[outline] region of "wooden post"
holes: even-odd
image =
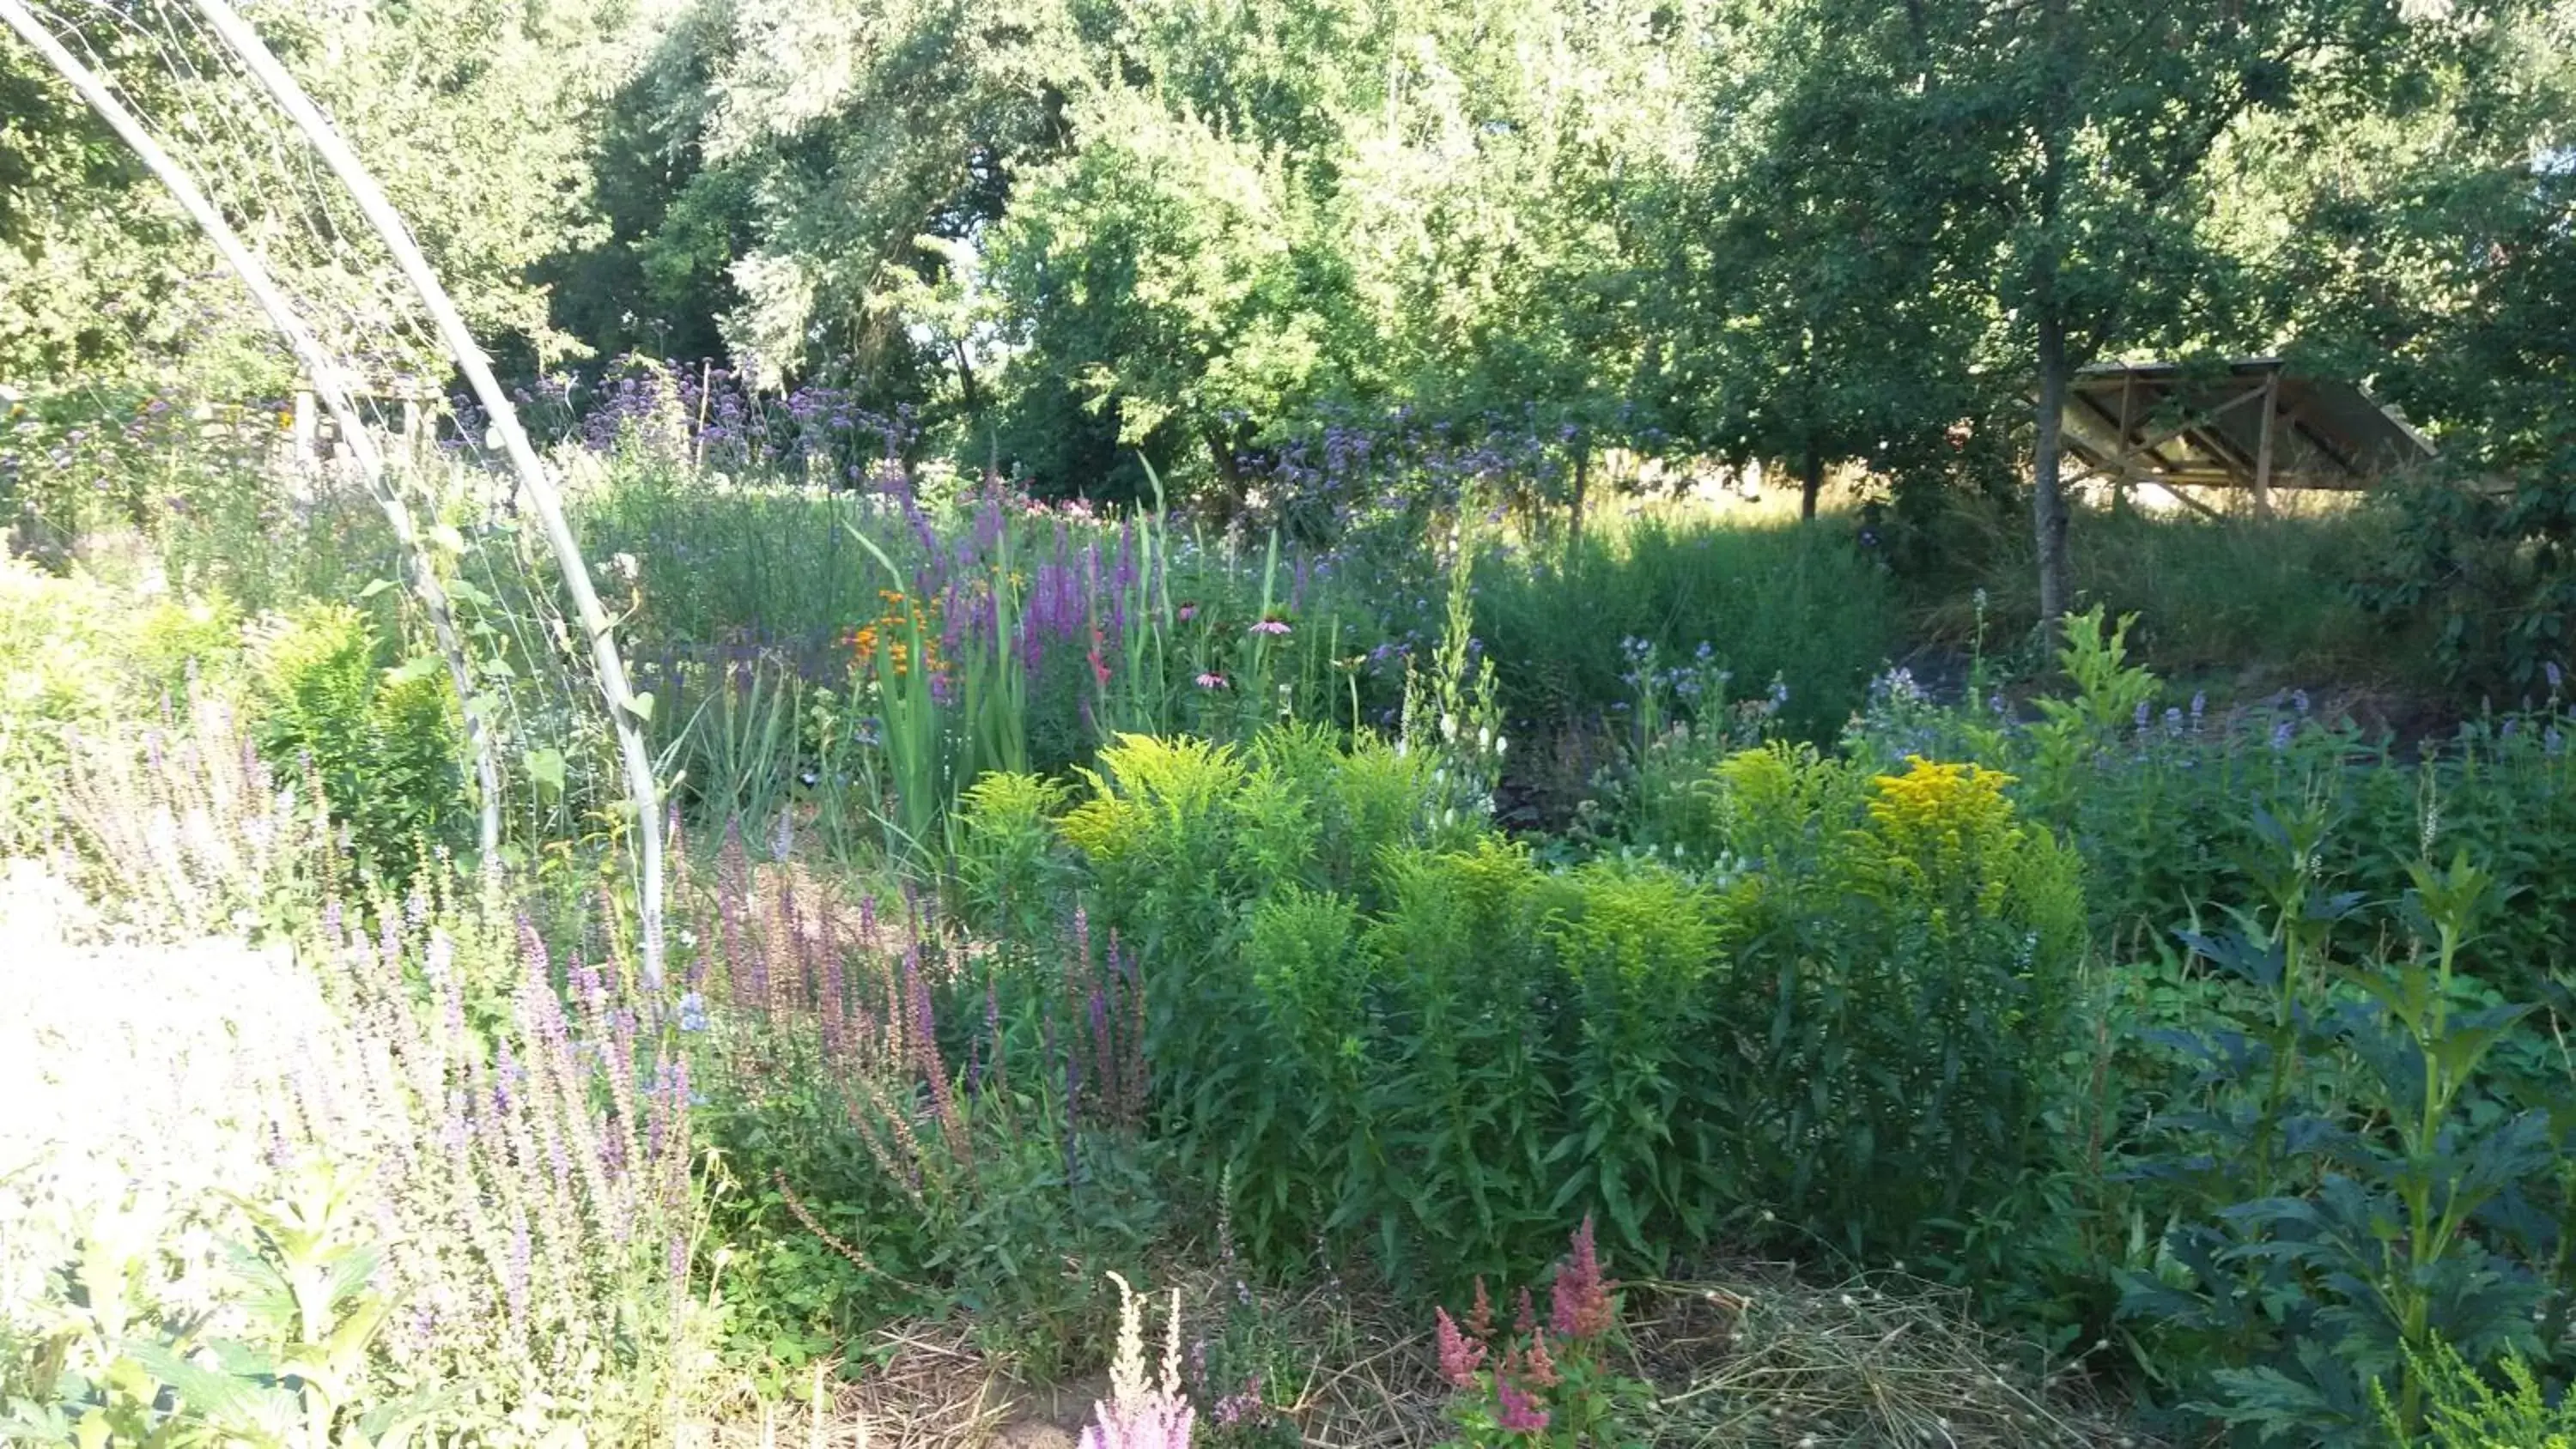
[[[2269,517],[2273,513],[2270,486],[2273,455],[2279,369],[2276,364],[2265,380],[2260,411],[2260,429],[2254,483],[2254,502],[2258,516]]]
[[[2131,450],[2131,435],[2135,426],[2134,399],[2136,376],[2134,371],[2123,371],[2116,458],[2118,462],[2112,478],[2114,513],[2124,513],[2130,502],[2130,488],[2134,475],[2134,456]]]
[[[318,441],[318,421],[315,395],[311,387],[300,387],[294,395],[292,421],[292,443],[299,466],[315,461]]]

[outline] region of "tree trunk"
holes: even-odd
[[[954,341],[952,347],[955,364],[961,384],[962,399],[970,424],[980,422],[983,410],[971,364],[962,341]]]
[[[2030,299],[2036,331],[2037,392],[2032,511],[2039,577],[2039,622],[2044,636],[2052,636],[2071,602],[2067,509],[2063,489],[2063,414],[2071,382],[2067,306],[2061,292],[2063,202],[2072,131],[2063,87],[2045,91],[2041,132],[2042,167],[2035,207],[2041,234],[2032,264]],[[2045,44],[2062,61],[2072,43],[2067,0],[2048,0],[2042,14]]]
[[[1810,438],[1805,445],[1801,474],[1801,521],[1812,522],[1817,515],[1821,490],[1825,480],[1825,461],[1816,440]]]
[[[1202,430],[1220,485],[1221,496],[1216,502],[1215,513],[1221,525],[1230,526],[1241,513],[1245,502],[1245,485],[1229,431],[1212,425]]]
[[[1587,497],[1589,466],[1591,453],[1590,440],[1587,434],[1580,440],[1576,453],[1571,498],[1571,519],[1569,535],[1569,553],[1579,549],[1582,539]]]
[[[2063,412],[2070,382],[2064,321],[2045,308],[2038,322],[2038,387],[2032,511],[2039,570],[2039,612],[2042,629],[2052,628],[2069,608],[2071,591],[2068,543],[2068,515],[2062,487],[2062,432]]]

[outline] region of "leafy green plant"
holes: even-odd
[[[2419,1424],[2411,1429],[2406,1414],[2388,1399],[2384,1387],[2373,1385],[2383,1431],[2393,1440],[2425,1444],[2432,1449],[2569,1449],[2576,1444],[2576,1404],[2563,1393],[2553,1407],[2527,1362],[2519,1354],[2506,1354],[2501,1365],[2503,1387],[2492,1386],[2452,1347],[2436,1339],[2429,1351],[2409,1351],[2410,1378],[2422,1385],[2425,1409]]]
[[[2314,827],[2278,830],[2289,860],[2272,878],[2273,918],[2218,939],[2193,938],[2195,948],[2254,988],[2255,1019],[2236,1031],[2181,1038],[2201,1063],[2208,1109],[2175,1117],[2186,1138],[2161,1161],[2194,1181],[2217,1222],[2185,1224],[2168,1239],[2166,1275],[2126,1274],[2126,1311],[2155,1314],[2177,1338],[2201,1342],[2198,1408],[2272,1436],[2366,1431],[2379,1394],[2405,1439],[2423,1432],[2436,1342],[2480,1362],[2500,1354],[2545,1352],[2565,1311],[2563,1288],[2552,1284],[2563,1249],[2553,1203],[2564,1202],[2565,1082],[2523,1080],[2511,1048],[2532,1006],[2503,1000],[2458,974],[2459,950],[2492,905],[2493,880],[2459,855],[2447,869],[2417,862],[2408,907],[2417,929],[2411,950],[2340,961],[2329,954],[2332,925],[2351,911],[2351,897],[2320,895]],[[2536,1088],[2558,1111],[2527,1105]]]
[[[971,785],[961,800],[954,867],[967,919],[974,925],[1004,929],[1016,939],[1035,939],[1051,924],[1058,893],[1055,816],[1071,792],[1064,785],[1032,775],[995,771]]]
[[[379,1255],[358,1233],[359,1176],[325,1158],[311,1157],[284,1173],[274,1202],[237,1201],[252,1236],[230,1247],[227,1277],[211,1316],[180,1322],[151,1322],[148,1305],[134,1300],[156,1220],[147,1212],[115,1215],[92,1226],[76,1275],[81,1305],[67,1310],[27,1395],[9,1404],[9,1423],[30,1442],[87,1446],[110,1442],[162,1445],[217,1443],[300,1449],[403,1445],[438,1411],[436,1394],[400,1392],[388,1385],[371,1350],[391,1303],[378,1282]],[[75,1349],[104,1366],[86,1373],[68,1370]]]
[[[2106,630],[2103,608],[2068,614],[2062,621],[2064,642],[2057,661],[2075,690],[2071,698],[2044,696],[2035,702],[2043,721],[2033,732],[2036,783],[2042,800],[2054,806],[2080,788],[2075,772],[2099,752],[2111,746],[2158,694],[2159,685],[2151,671],[2128,663],[2127,636],[2136,616],[2124,616]]]
[[[0,850],[26,851],[59,828],[64,770],[75,757],[74,742],[187,712],[197,698],[224,699],[233,692],[240,622],[238,608],[220,593],[193,599],[145,600],[83,572],[54,577],[15,557],[0,555]]]
[[[399,875],[419,863],[424,849],[452,836],[464,790],[458,760],[456,705],[433,658],[424,656],[387,670],[378,666],[382,643],[367,615],[349,605],[309,602],[254,628],[248,657],[263,752],[281,772],[314,780],[337,820],[348,826],[359,862]]]

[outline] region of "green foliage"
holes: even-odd
[[[955,868],[968,922],[982,927],[1010,929],[1023,939],[1038,934],[1047,922],[1042,913],[1052,897],[1054,818],[1070,791],[1062,785],[1036,776],[997,771],[976,780],[961,799]]]
[[[2318,872],[2314,821],[2278,826],[2268,913],[2243,912],[2236,932],[2185,941],[2244,986],[2232,1028],[2174,1034],[2197,1075],[2189,1088],[2197,1109],[2174,1114],[2145,1172],[2187,1186],[2157,1271],[2124,1274],[2124,1310],[2158,1320],[2148,1336],[2197,1408],[2270,1437],[2369,1432],[2385,1414],[2403,1442],[2414,1442],[2427,1425],[2427,1374],[2444,1383],[2438,1352],[2454,1348],[2482,1363],[2502,1354],[2555,1353],[2567,1308],[2558,1273],[2566,1202],[2567,1071],[2518,1026],[2533,1011],[2459,975],[2459,949],[2492,905],[2492,880],[2459,856],[2447,869],[2416,863],[2407,903],[2415,938],[2406,950],[2336,957],[2334,929],[2355,903]]]
[[[1976,1239],[1967,1227],[2009,1197],[2047,1158],[2044,1118],[2066,1088],[2059,1063],[2086,992],[2079,862],[2045,833],[2022,824],[1993,772],[1915,759],[1904,773],[1865,779],[1847,766],[1777,749],[1738,757],[1721,771],[1725,849],[1745,865],[1737,911],[1751,942],[1712,1015],[1734,1039],[1749,1080],[1727,1088],[1751,1109],[1736,1136],[1731,1174],[1779,1219],[1846,1252],[1957,1255]],[[1983,1266],[1953,1261],[1959,1276],[1983,1278]]]
[[[1515,722],[1583,721],[1633,693],[1619,675],[1634,666],[1609,646],[1622,638],[1644,641],[1665,661],[1690,660],[1707,644],[1718,667],[1730,672],[1737,697],[1757,695],[1776,680],[1786,683],[1781,725],[1801,738],[1828,739],[1862,700],[1865,682],[1892,649],[1898,627],[1887,581],[1846,542],[1821,531],[1659,521],[1651,516],[1622,528],[1592,528],[1562,559],[1543,556],[1478,571],[1475,631],[1496,667],[1506,718]]]
[[[363,864],[398,874],[421,862],[423,849],[446,842],[456,825],[463,788],[458,760],[460,727],[453,696],[434,658],[416,658],[389,670],[378,666],[382,642],[369,616],[348,605],[311,602],[254,628],[247,659],[252,695],[258,702],[262,750],[284,777],[314,780]]]
[[[2501,1389],[2487,1382],[2454,1348],[2437,1340],[2429,1353],[2409,1355],[2414,1374],[2424,1382],[2427,1405],[2419,1441],[2436,1449],[2567,1449],[2576,1443],[2576,1411],[2563,1396],[2553,1408],[2528,1365],[2520,1356],[2508,1355],[2501,1366],[2505,1383]],[[2377,1399],[2384,1431],[2394,1438],[2409,1433],[2401,1415],[2380,1390]]]
[[[1122,740],[1062,827],[1082,867],[1071,883],[1137,952],[1147,980],[1156,1095],[1186,1153],[1229,1176],[1238,1226],[1257,1261],[1293,1260],[1320,1236],[1368,1250],[1398,1280],[1445,1287],[1526,1262],[1575,1215],[1594,1211],[1624,1250],[1650,1259],[1741,1227],[1761,1211],[1858,1252],[1956,1245],[1963,1223],[2045,1159],[2042,1125],[2080,992],[2085,917],[2072,856],[2016,820],[1995,776],[1947,766],[1878,781],[1807,752],[1755,752],[1727,762],[1702,801],[1707,860],[1761,862],[1761,874],[1693,873],[1637,857],[1551,871],[1484,829],[1448,824],[1435,780],[1385,745],[1338,752],[1312,736],[1274,731],[1249,756],[1191,741]]]
[[[143,600],[85,573],[53,578],[12,557],[0,557],[0,850],[24,850],[57,833],[61,803],[61,773],[81,740],[103,740],[117,723],[143,715],[186,710],[199,692],[216,697],[228,691],[240,625],[238,610],[225,598]]]

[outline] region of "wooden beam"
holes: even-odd
[[[2183,485],[2168,482],[2161,484],[2168,496],[2177,502],[2207,518],[2223,522],[2224,516],[2218,510],[2181,491]]]
[[[2119,440],[2121,446],[2104,461],[2103,467],[2119,467],[2128,459],[2143,452],[2160,470],[2180,466],[2172,460],[2163,457],[2159,451],[2171,438],[2164,438],[2137,448],[2127,448],[2127,438],[2123,434]],[[2083,393],[2070,391],[2070,399],[2079,402],[2106,425],[2117,429],[2120,423],[2096,399]]]
[[[2265,385],[2253,388],[2205,412],[2193,415],[2189,420],[2169,426],[2165,431],[2140,442],[2133,451],[2155,456],[2155,450],[2206,427],[2209,423],[2244,404],[2265,396],[2269,386],[2268,380]],[[2128,443],[2125,428],[2122,435],[2123,444]],[[2109,415],[2096,404],[2096,411]]]
[[[2271,484],[2276,426],[2278,371],[2266,375],[2260,419],[2260,428],[2254,477],[2254,494],[2256,511],[2259,516],[2268,517],[2272,514]]]

